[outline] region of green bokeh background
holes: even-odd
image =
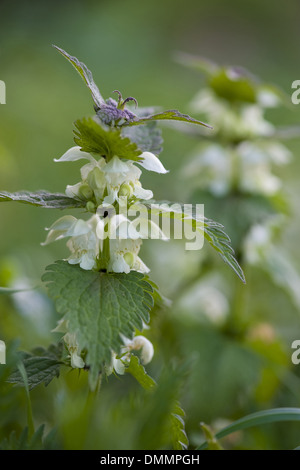
[[[299,61],[299,1],[293,0],[288,2],[221,0],[200,1],[158,0],[143,3],[136,0],[70,1],[60,2],[55,0],[51,2],[23,1],[2,1],[0,7],[0,79],[5,81],[7,89],[7,105],[0,105],[0,188],[8,191],[45,189],[63,192],[66,185],[78,182],[80,163],[58,165],[52,162],[73,145],[72,132],[74,120],[92,113],[92,102],[88,92],[75,72],[50,45],[56,44],[86,63],[91,70],[103,96],[108,97],[116,88],[125,96],[135,96],[140,106],[159,105],[165,109],[176,108],[188,113],[188,103],[204,82],[200,75],[177,64],[173,55],[178,51],[204,56],[219,63],[244,66],[266,81],[280,86],[287,95],[291,95],[291,82],[300,78]],[[2,283],[18,277],[27,277],[37,283],[46,265],[66,254],[64,243],[41,247],[45,234],[44,229],[58,217],[59,213],[5,202],[0,208],[0,268]],[[166,175],[143,174],[143,186],[153,189],[156,199],[183,200],[188,192],[179,172],[195,143],[193,139],[165,126],[164,131],[165,144],[161,159],[170,172]],[[255,273],[249,276],[247,288],[256,293],[255,297],[248,298],[246,308],[259,318],[275,324],[285,339],[284,348],[288,352],[289,342],[300,337],[299,315],[281,292],[271,297],[272,287],[266,278],[259,279]],[[292,217],[282,242],[300,270],[299,235],[299,165],[300,139],[295,139],[287,144],[294,155],[293,163],[279,172],[292,203]],[[219,417],[241,417],[238,413],[254,411],[256,406],[243,395],[239,407],[224,406],[209,400],[210,390],[207,403],[196,406],[187,393],[181,398],[187,407],[191,433],[196,433],[197,422],[203,419],[209,422]],[[49,333],[30,331],[30,322],[18,316],[8,318],[15,308],[7,301],[0,303],[0,325],[8,339],[18,335],[22,347],[30,348],[40,342],[49,343]],[[167,344],[157,351],[166,359],[153,364],[153,374],[157,375],[162,362],[167,362],[172,356],[166,345],[174,346],[180,334],[187,356],[201,340],[190,325],[184,327],[180,321],[173,324],[169,316],[164,323]],[[248,446],[290,447],[298,445],[297,434],[290,433],[288,439],[279,425],[278,435],[256,433],[249,439]],[[152,269],[152,278],[159,283],[163,292],[170,293],[170,279],[164,275],[167,265],[161,271],[154,240],[144,251],[145,260]],[[291,105],[279,110],[268,111],[268,117],[276,124],[299,124],[300,106]],[[51,385],[47,392],[35,392],[37,419],[55,421],[55,417],[43,416],[43,404],[56,389]],[[286,394],[281,389],[274,402],[263,402],[265,409],[273,404],[300,406],[296,393]],[[215,371],[209,367],[210,353],[207,347],[207,357],[203,357],[203,367],[199,372],[200,382]],[[183,247],[178,245],[178,271],[182,268]],[[249,382],[253,380],[251,363],[247,369]],[[103,447],[112,445],[113,437],[103,441]],[[235,276],[223,267],[220,260],[220,269],[228,276]],[[202,332],[203,340],[211,344],[206,334]],[[124,390],[130,388],[125,378]],[[54,315],[48,322],[54,325]],[[20,422],[24,413],[20,407]],[[126,441],[122,448],[132,445]],[[236,357],[233,351],[232,368]],[[293,390],[300,391],[298,383]],[[122,392],[118,389],[116,401]]]

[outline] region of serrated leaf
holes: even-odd
[[[63,363],[61,360],[62,352],[62,345],[60,342],[57,346],[51,345],[47,350],[43,348],[37,348],[30,353],[22,353],[22,363],[26,371],[29,390],[30,390],[43,383],[47,386],[55,377],[59,377],[60,367]],[[17,369],[8,377],[7,382],[19,385],[24,386],[24,379],[19,369]]]
[[[133,271],[128,274],[120,273],[107,273],[82,270],[78,265],[71,265],[63,261],[59,261],[47,267],[43,279],[47,284],[50,296],[55,300],[57,310],[68,322],[69,331],[75,333],[79,344],[79,349],[87,349],[86,363],[90,370],[89,377],[90,387],[95,390],[99,373],[105,364],[110,364],[112,351],[118,354],[123,343],[120,334],[132,339],[135,328],[141,330],[143,326],[143,321],[147,323],[149,319],[149,312],[153,305],[152,287],[145,279],[143,274]]]
[[[210,244],[219,254],[225,263],[229,265],[243,282],[245,283],[245,279],[243,271],[235,257],[233,248],[231,246],[231,241],[229,236],[225,233],[223,225],[205,217],[198,217],[196,210],[196,205],[176,203],[172,203],[168,201],[160,201],[151,200],[147,201],[142,201],[138,204],[130,207],[133,209],[138,208],[139,204],[146,207],[150,211],[155,214],[168,214],[171,218],[175,218],[181,220],[189,220],[193,227],[200,231],[202,231],[206,239]],[[176,210],[176,206],[181,209]]]
[[[162,146],[163,142],[162,134],[155,121],[146,124],[142,126],[124,127],[122,130],[122,135],[127,137],[139,147],[143,152],[146,151],[159,155],[163,150]]]
[[[112,128],[100,123],[100,121],[95,118],[84,118],[75,122],[75,126],[77,130],[73,131],[75,135],[74,140],[77,145],[80,146],[82,151],[99,154],[109,159],[116,155],[120,158],[123,158],[135,161],[140,161],[139,155],[143,152],[137,147],[136,143],[132,142],[128,137],[121,137],[121,130],[116,128]]]
[[[31,437],[31,439],[29,435],[28,428],[26,427],[22,430],[21,434],[17,437],[15,430],[11,432],[9,437],[0,442],[0,450],[40,450],[49,449],[53,448],[56,430],[54,429],[46,436],[44,436],[45,425],[43,424],[39,426],[39,427]]]
[[[96,106],[99,107],[105,102],[98,88],[93,79],[92,73],[91,72],[84,63],[79,61],[76,57],[70,55],[65,51],[57,46],[53,45],[53,47],[59,51],[73,66],[80,75],[86,84],[90,91],[92,95],[93,100]]]
[[[152,121],[165,120],[173,120],[187,122],[211,128],[211,126],[193,118],[189,115],[180,113],[178,110],[168,110],[163,112],[143,117],[139,117],[132,121],[127,121],[121,125],[122,127],[133,126],[138,126]]]
[[[41,190],[36,192],[20,191],[15,193],[11,193],[4,191],[0,191],[0,202],[15,201],[21,203],[28,204],[45,208],[50,209],[67,209],[85,207],[85,204],[82,200],[68,197],[66,195],[58,193],[51,193]]]
[[[185,430],[185,424],[184,420],[185,414],[178,401],[172,408],[172,411],[169,416],[169,429],[172,439],[173,450],[182,450],[187,449],[189,442]],[[157,385],[155,381],[148,375],[143,366],[140,362],[137,356],[132,355],[129,364],[125,362],[125,371],[133,376],[145,390],[152,391],[156,389]]]
[[[185,450],[188,448],[189,442],[187,435],[185,431],[185,424],[184,420],[185,414],[179,403],[177,402],[174,407],[174,409],[171,415],[171,429],[173,448],[175,450]]]

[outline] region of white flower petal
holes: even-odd
[[[82,167],[81,167],[80,171],[82,179],[85,180],[86,180],[90,172],[96,167],[97,163],[98,162],[94,161],[90,163],[88,163]]]
[[[105,173],[126,173],[130,171],[130,167],[127,162],[122,161],[121,159],[116,156],[114,156],[104,167],[102,171]]]
[[[95,265],[95,259],[92,255],[92,253],[88,253],[84,255],[83,255],[80,262],[80,267],[85,270],[92,270]]]
[[[83,368],[85,364],[83,360],[80,356],[78,356],[76,352],[72,352],[74,353],[71,353],[71,364],[72,368]]]
[[[147,200],[153,198],[153,193],[151,190],[147,190],[138,185],[135,185],[133,193],[135,197],[136,196],[139,199]]]
[[[116,273],[128,273],[130,272],[130,268],[128,264],[126,262],[121,254],[115,254],[113,257],[112,255],[110,261],[109,266],[109,270]]]
[[[134,270],[143,273],[149,273],[150,271],[150,270],[141,259],[142,258],[137,257],[135,263],[132,268]]]
[[[41,243],[42,247],[43,246],[47,245],[53,242],[67,237],[66,232],[65,230],[50,230],[45,241],[46,242]]]
[[[137,164],[141,165],[141,166],[150,171],[153,171],[159,173],[165,173],[169,172],[166,170],[161,162],[153,153],[149,152],[144,152],[138,157],[143,159],[142,161],[138,161]]]
[[[131,345],[131,349],[137,350],[141,350],[141,359],[142,363],[146,365],[147,364],[152,360],[154,353],[154,349],[152,344],[148,339],[143,336],[136,336],[132,341]]]
[[[124,375],[125,371],[125,366],[121,360],[114,357],[112,363],[113,361],[113,367],[116,373],[120,375]]]
[[[69,230],[77,221],[77,219],[75,217],[71,216],[63,216],[52,224],[50,228],[46,228],[46,230]]]
[[[71,198],[75,196],[75,197],[79,197],[79,190],[82,185],[82,182],[80,182],[74,185],[67,185],[65,192],[66,195]]]
[[[93,156],[89,153],[82,151],[81,150],[79,146],[76,146],[71,148],[64,154],[58,159],[54,159],[55,162],[78,161],[76,160],[85,159],[89,160],[92,162],[96,162],[96,161]]]
[[[74,226],[69,229],[67,233],[69,237],[70,236],[77,236],[84,235],[91,231],[91,229],[86,221],[82,220],[83,219],[78,219]]]

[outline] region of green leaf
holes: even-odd
[[[209,85],[218,96],[232,102],[239,102],[254,103],[257,101],[256,90],[256,84],[251,75],[245,69],[239,68],[220,68],[218,72],[211,77],[209,81]]]
[[[245,279],[243,271],[235,257],[231,243],[230,237],[225,233],[223,225],[205,217],[198,217],[196,210],[196,205],[187,204],[186,206],[180,203],[174,203],[167,201],[157,201],[151,200],[147,201],[140,201],[141,207],[145,206],[153,214],[168,214],[173,219],[189,221],[193,228],[203,232],[203,235],[210,244],[219,254],[225,263],[229,265],[243,282],[245,284]],[[139,204],[136,204],[130,207],[138,210]]]
[[[75,136],[74,140],[77,145],[80,146],[82,151],[99,154],[109,159],[116,155],[120,158],[123,158],[135,161],[139,161],[140,160],[139,156],[142,152],[135,143],[130,141],[129,137],[121,137],[121,129],[112,128],[100,123],[100,121],[96,118],[84,118],[75,122],[75,126],[77,130],[74,131]]]
[[[0,192],[0,202],[14,201],[35,206],[37,206],[49,209],[67,209],[85,207],[85,204],[82,200],[68,197],[66,195],[58,193],[50,193],[46,191],[41,190],[33,193],[26,191],[22,191],[14,193],[5,192],[5,191]]]
[[[223,450],[222,446],[220,445],[215,436],[212,430],[209,426],[202,422],[201,421],[200,425],[207,441],[207,446],[208,450]]]
[[[171,420],[170,418],[171,426],[171,431],[173,447],[174,450],[187,450],[189,443],[187,435],[185,431],[185,424],[184,420],[185,414],[183,410],[177,401],[171,414]]]
[[[75,333],[81,350],[86,349],[87,353],[85,361],[90,370],[89,379],[91,389],[95,389],[99,374],[105,364],[110,364],[112,351],[118,354],[123,343],[120,334],[132,339],[136,327],[140,331],[143,326],[143,321],[147,323],[149,319],[149,312],[153,305],[152,287],[144,278],[143,274],[133,271],[128,274],[109,273],[88,271],[83,270],[77,265],[71,265],[63,261],[59,261],[45,269],[49,272],[44,274],[43,279],[47,284],[50,296],[55,300],[57,310],[68,322],[69,331]]]
[[[86,84],[90,91],[92,95],[93,100],[96,106],[99,107],[104,103],[104,99],[103,99],[99,90],[93,79],[92,73],[86,66],[83,62],[80,62],[77,58],[70,55],[65,51],[57,46],[53,45],[53,47],[59,51],[73,66],[80,75]]]
[[[122,127],[132,126],[136,126],[148,123],[148,122],[162,120],[173,120],[187,122],[211,128],[210,126],[198,120],[197,120],[186,114],[182,114],[177,110],[170,110],[148,116],[144,117],[139,117],[132,121],[127,121],[122,124]]]
[[[16,432],[12,431],[9,437],[0,442],[0,450],[36,450],[53,449],[56,436],[56,430],[52,429],[47,436],[44,436],[45,425],[43,423],[30,438],[27,427],[22,430],[21,434],[17,438]]]
[[[28,429],[29,437],[31,437],[34,433],[34,426],[32,410],[31,399],[29,391],[29,383],[28,379],[27,372],[22,362],[20,362],[17,367],[23,384],[25,388],[27,405],[27,417]]]
[[[185,414],[183,410],[177,401],[173,407],[172,406],[172,411],[169,416],[168,422],[168,426],[172,439],[172,443],[174,450],[183,450],[187,448],[189,443],[187,436],[185,432],[185,424],[184,420]],[[143,366],[140,362],[137,356],[132,355],[129,364],[124,361],[125,367],[125,371],[133,376],[140,384],[145,390],[152,391],[156,389],[157,385],[155,381],[148,375]]]
[[[153,121],[146,124],[142,126],[124,127],[122,130],[122,135],[127,137],[138,146],[140,150],[155,153],[153,154],[158,155],[162,152],[162,148],[163,140],[161,134],[161,129],[157,126],[157,122]]]
[[[26,372],[29,390],[31,390],[42,383],[46,386],[51,382],[54,377],[59,377],[60,367],[63,363],[61,359],[62,355],[62,342],[57,345],[51,345],[47,350],[43,348],[37,348],[30,353],[22,353],[22,364]],[[11,374],[7,380],[7,382],[19,385],[24,386],[24,380],[19,368]]]
[[[300,421],[300,408],[276,408],[274,409],[266,410],[258,412],[253,413],[242,418],[234,422],[227,426],[216,434],[215,437],[219,439],[228,435],[234,432],[252,427],[276,422],[289,421]],[[202,445],[197,448],[197,450],[203,450],[209,446],[206,440]]]
[[[124,361],[125,366],[125,370],[126,372],[131,374],[140,384],[143,388],[147,390],[151,390],[155,388],[156,386],[156,382],[148,375],[143,366],[140,362],[137,356],[131,355],[130,361],[129,364],[125,362]]]
[[[209,192],[198,190],[193,193],[192,198],[193,201],[201,201],[204,205],[206,213],[209,213],[213,218],[217,220],[223,225],[228,228],[231,243],[234,249],[239,249],[248,233],[251,227],[255,224],[265,222],[268,218],[273,216],[277,212],[270,200],[263,196],[258,195],[240,194],[230,194],[220,197],[216,197]]]

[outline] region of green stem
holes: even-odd
[[[18,367],[19,371],[23,379],[26,393],[27,407],[27,416],[28,434],[29,438],[31,438],[35,432],[33,418],[32,407],[29,389],[28,379],[27,375],[26,370],[23,363],[21,361],[18,365]]]

